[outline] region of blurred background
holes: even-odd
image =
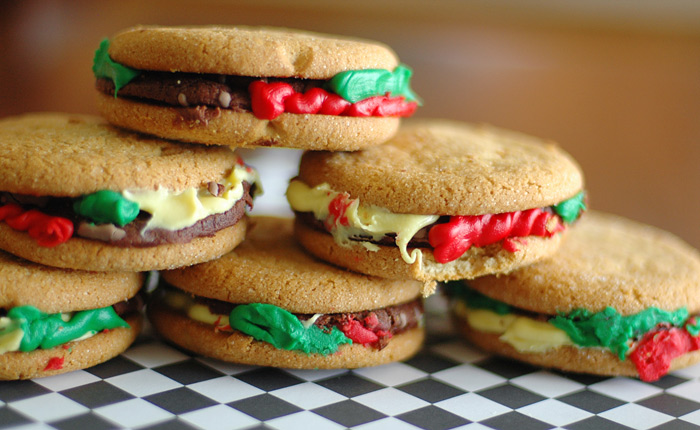
[[[425,102],[416,115],[488,123],[556,141],[578,160],[584,170],[592,208],[613,212],[672,231],[700,249],[700,2],[693,0],[589,0],[585,2],[573,0],[461,0],[371,0],[336,1],[300,0],[293,2],[257,0],[131,0],[109,1],[63,0],[0,1],[0,117],[34,111],[96,113],[91,62],[99,41],[123,28],[139,24],[240,24],[285,26],[379,40],[393,47],[403,62],[414,68],[413,87]],[[258,202],[255,211],[289,213],[283,196],[287,178],[295,174],[298,151],[269,149],[246,151],[246,160],[260,169],[267,194]]]

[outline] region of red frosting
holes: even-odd
[[[392,333],[378,329],[379,322],[376,314],[370,313],[367,317],[360,321],[351,316],[348,319],[340,328],[341,332],[355,343],[366,345],[375,344],[384,338],[392,338]]]
[[[564,229],[564,225],[558,221],[557,216],[539,208],[499,214],[489,214],[474,216],[451,216],[448,223],[438,224],[431,228],[429,232],[429,243],[434,249],[433,254],[437,262],[443,264],[458,259],[472,246],[480,247],[506,240],[504,249],[513,253],[518,249],[508,238],[531,236],[549,237]],[[556,225],[549,228],[547,226],[552,218],[557,220]]]
[[[671,328],[658,330],[648,333],[641,340],[638,345],[630,355],[630,359],[634,362],[641,380],[648,382],[657,380],[669,371],[671,362],[675,358],[681,356],[689,352],[700,349],[700,336],[693,336],[686,330],[682,328]]]
[[[53,247],[65,242],[73,235],[73,223],[69,219],[47,215],[34,209],[26,211],[16,204],[11,203],[0,207],[0,221],[3,221],[14,230],[25,231],[35,240],[39,246],[48,247]]]
[[[54,357],[50,358],[45,368],[44,367],[44,371],[53,370],[61,370],[63,367],[64,361],[64,357]]]
[[[353,201],[346,192],[338,195],[332,199],[328,206],[329,212],[329,216],[326,220],[327,228],[332,229],[338,225],[349,226],[349,221],[346,214],[347,209],[353,202]]]
[[[255,81],[248,86],[251,97],[251,105],[253,113],[257,118],[271,120],[283,113],[336,115],[362,117],[374,116],[387,117],[385,116],[406,117],[411,116],[417,107],[417,102],[408,102],[402,97],[375,96],[352,104],[336,94],[330,93],[320,88],[314,88],[304,93],[298,93],[289,84],[282,82],[266,83],[262,81]]]

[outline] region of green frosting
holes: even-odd
[[[118,91],[141,73],[140,71],[128,67],[115,62],[110,58],[108,53],[109,43],[109,39],[103,39],[95,53],[92,70],[94,74],[97,78],[107,78],[113,80],[115,87],[115,99]]]
[[[698,321],[698,318],[693,318],[686,323],[685,329],[694,337],[698,336],[700,333],[700,321]]]
[[[402,96],[408,101],[416,101],[420,103],[420,100],[410,87],[410,80],[412,73],[411,69],[404,65],[400,65],[392,72],[382,69],[353,70],[337,73],[327,84],[327,88],[351,103],[355,103],[359,101],[370,97],[382,95],[388,93],[393,96]]]
[[[73,208],[76,213],[92,220],[97,223],[109,223],[123,226],[134,220],[139,215],[139,204],[126,199],[119,193],[107,190],[102,190],[92,194],[86,195],[74,202]]]
[[[493,299],[470,288],[462,281],[452,281],[444,283],[444,287],[448,295],[459,298],[469,305],[469,307],[475,309],[486,309],[501,315],[505,315],[512,312],[512,307],[506,303]]]
[[[89,333],[95,333],[107,329],[122,327],[128,328],[129,326],[122,318],[118,316],[111,306],[99,309],[75,312],[69,321],[63,321],[61,313],[47,314],[32,306],[13,307],[6,316],[19,323],[19,327],[24,333],[20,346],[20,351],[25,352],[33,351],[38,348],[47,349],[58,346],[79,338]]]
[[[236,306],[230,314],[229,323],[231,327],[253,337],[257,340],[267,342],[279,349],[302,351],[307,354],[312,353],[327,355],[335,353],[340,345],[353,342],[334,326],[329,333],[313,325],[307,329],[302,324],[298,318],[291,313],[274,305],[256,303]]]
[[[582,211],[586,211],[585,196],[585,192],[581,191],[573,197],[554,205],[554,210],[562,219],[566,223],[571,223],[577,219]]]
[[[575,309],[567,315],[560,315],[548,320],[552,325],[566,332],[573,342],[577,345],[585,347],[606,347],[618,355],[623,361],[629,348],[630,339],[638,338],[662,323],[667,323],[677,327],[681,327],[688,318],[688,310],[684,308],[671,312],[652,307],[633,315],[624,316],[620,314],[612,307],[608,307],[601,312],[593,313],[585,309]]]

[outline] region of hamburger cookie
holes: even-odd
[[[26,379],[53,375],[89,367],[104,362],[126,350],[135,339],[141,328],[142,319],[139,312],[143,302],[138,293],[142,284],[142,274],[125,272],[85,272],[53,268],[30,262],[0,251],[0,278],[3,284],[0,294],[0,380]]]
[[[26,259],[55,267],[102,271],[143,271],[179,267],[213,259],[231,250],[243,239],[246,229],[246,207],[252,205],[252,196],[257,188],[257,173],[228,148],[206,148],[150,138],[115,128],[96,117],[62,114],[29,114],[0,120],[0,237],[0,248]]]
[[[606,375],[636,376],[645,381],[654,381],[668,372],[700,361],[700,253],[675,236],[648,226],[610,215],[593,212],[588,214],[570,234],[558,253],[552,258],[518,270],[506,276],[489,276],[468,281],[468,286],[457,282],[448,285],[455,325],[472,343],[492,352],[537,365],[570,371]]]
[[[113,124],[166,138],[211,145],[226,145],[234,147],[271,146],[319,150],[354,150],[381,143],[396,133],[400,117],[411,116],[419,103],[410,86],[411,70],[399,63],[395,53],[388,47],[379,43],[279,28],[253,27],[170,27],[142,26],[127,29],[102,42],[95,56],[93,71],[97,79],[98,107],[102,115]]]
[[[148,306],[149,319],[160,334],[173,343],[202,355],[236,363],[289,368],[353,368],[371,366],[406,359],[420,350],[424,337],[422,300],[420,296],[421,283],[413,281],[394,281],[366,276],[338,269],[316,260],[298,246],[292,235],[292,219],[251,218],[253,227],[247,239],[233,251],[217,260],[185,268],[162,272],[163,285],[157,289]]]
[[[454,122],[434,120],[415,122],[402,128],[397,136],[383,145],[352,153],[307,152],[302,155],[298,177],[292,180],[287,191],[287,198],[296,215],[296,237],[306,249],[319,258],[340,266],[366,274],[396,279],[412,278],[423,281],[464,279],[488,274],[506,272],[548,256],[555,252],[568,225],[575,221],[585,207],[582,174],[575,162],[557,146],[532,137],[494,128]]]

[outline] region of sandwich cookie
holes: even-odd
[[[104,117],[116,125],[162,137],[196,143],[237,147],[254,146],[272,146],[319,150],[354,150],[384,142],[396,133],[400,117],[411,116],[420,102],[410,87],[411,70],[398,62],[396,54],[387,46],[373,42],[279,28],[253,27],[146,27],[129,28],[102,42],[95,55],[93,71],[97,79],[98,107]]]
[[[95,117],[63,114],[29,114],[0,120],[0,232],[0,248],[26,259],[55,267],[102,271],[144,271],[184,266],[213,259],[231,250],[243,239],[246,229],[246,207],[252,206],[252,197],[259,188],[257,173],[228,148],[207,148],[155,139],[118,129]]]
[[[676,237],[655,228],[610,215],[592,212],[579,223],[554,257],[503,276],[489,276],[468,281],[466,285],[455,282],[448,285],[456,327],[474,344],[492,352],[537,365],[570,371],[606,375],[636,376],[645,381],[655,381],[668,372],[700,361],[700,253]]]
[[[424,337],[422,300],[420,296],[421,283],[413,281],[395,281],[361,275],[335,268],[319,261],[305,253],[292,237],[292,219],[251,218],[253,227],[247,239],[232,252],[214,261],[161,273],[164,283],[157,289],[148,306],[149,319],[160,334],[173,343],[202,355],[236,363],[289,368],[353,368],[378,365],[408,358],[420,350]]]
[[[559,246],[562,234],[585,208],[582,173],[576,163],[556,145],[531,137],[495,128],[454,122],[433,120],[413,123],[402,128],[397,136],[385,144],[353,153],[306,152],[302,155],[298,177],[292,180],[287,191],[287,198],[296,215],[296,236],[305,248],[317,257],[337,265],[363,273],[389,278],[411,278],[423,281],[464,279],[489,274],[509,271],[553,254]]]
[[[141,329],[142,319],[139,311],[144,302],[138,294],[142,284],[142,274],[133,272],[86,272],[53,268],[30,262],[0,251],[0,276],[3,286],[0,296],[0,380],[26,379],[53,375],[89,367],[104,362],[126,350],[133,342]]]

